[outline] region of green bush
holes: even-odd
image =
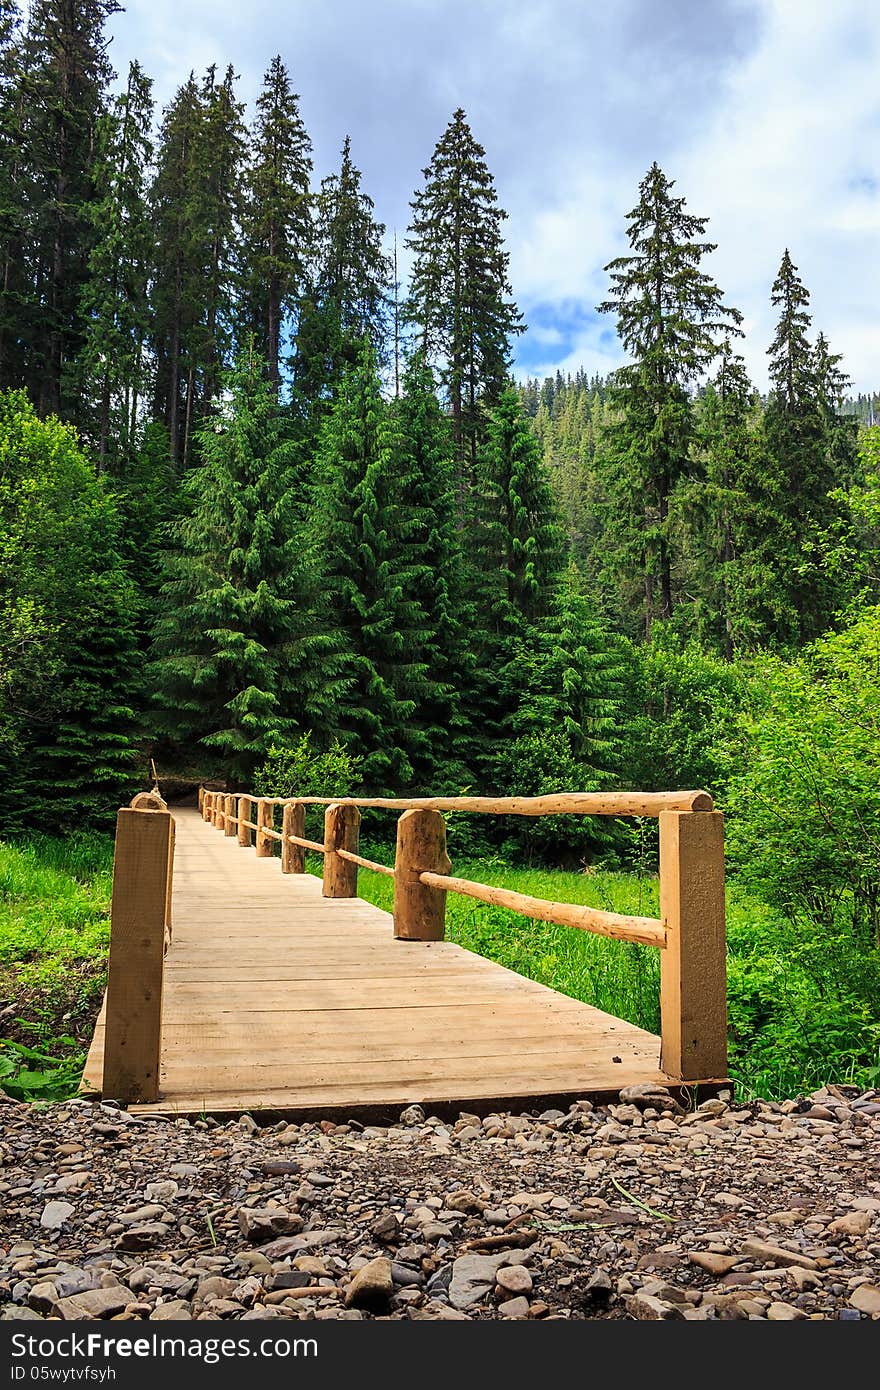
[[[305,734],[292,746],[271,746],[267,757],[255,775],[254,789],[258,794],[270,797],[316,796],[325,797],[339,797],[355,795],[361,781],[361,761],[336,739],[326,751],[319,751],[313,748],[310,734]]]

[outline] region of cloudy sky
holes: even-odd
[[[453,109],[461,104],[486,152],[505,209],[514,293],[529,326],[517,346],[517,373],[542,375],[560,368],[607,371],[621,360],[612,325],[594,312],[608,285],[602,266],[623,249],[624,215],[636,202],[638,181],[655,158],[696,213],[710,217],[709,234],[718,244],[711,268],[727,297],[745,313],[746,357],[757,384],[766,385],[765,351],[774,330],[768,292],[786,244],[812,294],[814,321],[841,353],[857,390],[880,388],[880,5],[874,0],[586,0],[151,0],[128,0],[126,12],[111,20],[111,56],[120,71],[136,55],[153,78],[161,105],[190,70],[234,63],[242,98],[251,102],[270,57],[280,51],[294,77],[320,176],[333,169],[346,132],[381,220],[404,236],[412,192]]]

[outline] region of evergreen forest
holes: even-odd
[[[0,898],[10,905],[0,964],[19,1046],[53,1039],[91,1013],[105,940],[96,926],[115,811],[158,770],[161,780],[269,793],[537,793],[560,790],[707,788],[728,815],[732,903],[731,1028],[739,1073],[767,1091],[830,1079],[880,1082],[880,397],[853,391],[844,361],[813,315],[792,225],[789,247],[756,248],[776,321],[765,391],[748,378],[741,313],[711,276],[712,226],[672,175],[654,162],[634,191],[599,311],[618,334],[627,363],[609,375],[514,376],[515,343],[525,327],[510,279],[504,212],[484,147],[459,108],[413,175],[410,224],[398,233],[410,273],[399,279],[397,245],[358,170],[357,130],[343,141],[335,170],[319,179],[293,70],[273,56],[252,109],[244,107],[233,65],[186,75],[162,111],[140,64],[114,72],[109,37],[116,0],[32,0],[26,20],[15,0],[0,0],[0,836]],[[652,824],[563,820],[450,825],[452,857],[493,863],[498,874],[604,875],[609,894],[655,870]],[[558,932],[539,930],[529,948],[502,922],[507,963],[567,988]],[[629,985],[602,1005],[652,1027],[640,947],[617,947]],[[15,905],[55,902],[58,950],[39,933],[53,913]],[[474,947],[491,953],[486,920],[461,925]],[[48,968],[54,950],[68,981]]]

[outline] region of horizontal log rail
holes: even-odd
[[[663,949],[666,945],[666,932],[660,919],[618,914],[588,907],[540,899],[519,892],[446,875],[424,872],[419,875],[420,882],[430,887],[452,891],[497,906],[515,911],[532,919],[576,928],[614,939],[652,946]]]
[[[232,836],[237,825],[239,844],[250,845],[254,831],[257,856],[272,856],[274,843],[280,843],[282,873],[304,873],[306,850],[322,855],[324,897],[356,897],[359,867],[394,879],[394,935],[398,940],[433,941],[444,939],[446,894],[453,892],[542,921],[661,951],[661,1067],[683,1081],[720,1079],[726,1076],[726,980],[723,819],[706,791],[662,792],[560,793],[534,797],[425,797],[421,798],[301,797],[270,798],[201,789],[199,801],[203,818]],[[446,850],[445,810],[524,816],[587,815],[658,817],[660,828],[660,918],[632,916],[576,904],[556,902],[454,876]],[[394,868],[363,857],[358,851],[360,808],[400,810]],[[325,807],[323,844],[304,836],[306,807]],[[283,807],[283,829],[275,829],[275,807]]]
[[[453,796],[418,798],[302,797],[280,798],[264,798],[272,806],[290,804],[324,806],[336,804],[368,808],[405,810],[416,809],[443,811],[462,811],[489,814],[510,814],[529,817],[564,814],[645,817],[656,818],[664,811],[713,811],[714,803],[710,794],[701,790],[668,793],[660,792],[564,793],[529,797],[493,797]]]

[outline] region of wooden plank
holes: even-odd
[[[725,1076],[727,1064],[725,903],[724,890],[724,831],[721,811],[698,816],[669,811],[660,816],[660,900],[662,917],[667,930],[667,948],[661,955],[661,1011],[662,1065],[669,1074],[686,1081]]]
[[[106,1047],[101,1088],[106,1097],[124,1101],[157,1099],[162,1013],[165,933],[172,825],[172,816],[166,811],[142,811],[127,809],[118,811],[114,863],[106,1021]]]

